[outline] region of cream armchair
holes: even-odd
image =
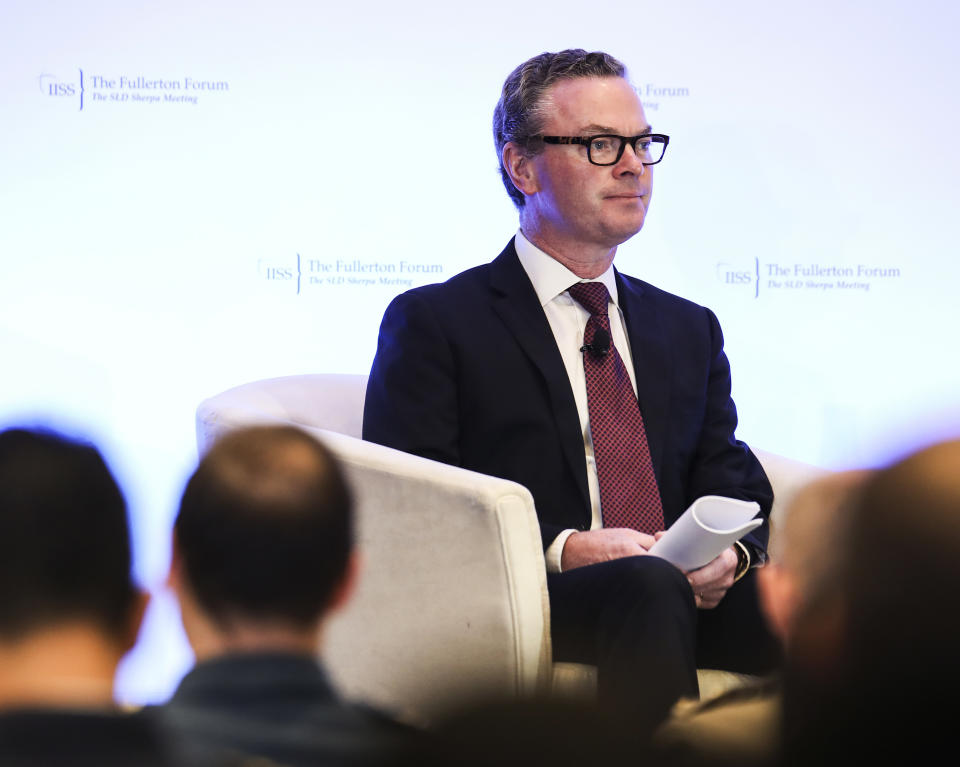
[[[595,688],[595,668],[576,664],[552,664],[545,568],[533,499],[527,489],[515,483],[424,459],[360,440],[366,376],[323,374],[282,377],[243,384],[205,400],[197,410],[197,440],[201,454],[224,431],[256,423],[294,423],[317,435],[343,463],[355,495],[358,517],[358,537],[365,568],[355,600],[332,621],[323,654],[337,683],[346,694],[382,706],[411,721],[428,723],[466,695],[522,695],[548,691],[575,695]],[[798,488],[823,470],[756,450],[776,493],[774,517]],[[728,684],[730,678],[716,672],[701,673],[702,693]]]

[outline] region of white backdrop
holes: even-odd
[[[645,230],[618,253],[619,268],[714,308],[725,328],[744,440],[822,466],[880,463],[915,446],[960,432],[960,363],[952,338],[958,325],[956,229],[960,48],[954,44],[960,8],[948,0],[771,3],[767,0],[515,3],[497,0],[462,7],[435,0],[406,3],[261,2],[1,0],[0,16],[0,426],[42,420],[101,443],[126,491],[134,523],[138,577],[158,594],[140,645],[123,666],[119,694],[134,701],[162,700],[190,660],[161,586],[167,565],[169,528],[184,481],[196,459],[192,413],[203,397],[251,379],[308,372],[367,372],[381,313],[392,296],[409,286],[438,281],[496,255],[516,228],[516,215],[501,186],[490,134],[491,113],[504,78],[517,63],[541,51],[573,47],[607,50],[627,62],[655,129],[672,136]]]

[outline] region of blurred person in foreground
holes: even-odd
[[[955,708],[947,702],[960,684],[960,628],[954,600],[960,589],[960,440],[928,447],[875,474],[867,483],[850,516],[836,577],[798,616],[790,647],[784,687],[784,763],[790,765],[936,762],[955,748]]]
[[[153,718],[144,713],[121,713],[113,701],[114,678],[118,662],[135,643],[147,600],[131,580],[131,554],[126,506],[122,493],[97,448],[44,430],[10,429],[0,433],[0,649],[0,765],[151,765],[182,764]]]
[[[798,624],[811,602],[834,586],[845,549],[836,543],[871,472],[863,470],[829,473],[801,488],[787,506],[782,520],[775,519],[776,531],[771,536],[770,561],[758,574],[758,591],[764,615],[773,632],[780,638],[789,654],[797,631],[806,630]],[[656,739],[663,752],[674,764],[769,764],[777,757],[781,741],[782,679],[778,672],[755,680],[703,701],[684,700],[677,704],[670,719],[660,728]]]
[[[318,657],[327,618],[348,601],[358,575],[351,496],[342,473],[328,450],[307,433],[292,427],[255,427],[232,432],[217,442],[202,460],[185,488],[174,529],[172,566],[169,581],[180,603],[183,624],[197,661],[163,709],[168,722],[202,755],[224,751],[266,758],[285,765],[349,765],[377,763],[408,732],[378,713],[342,701],[332,687]]]

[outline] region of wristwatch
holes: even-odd
[[[751,567],[752,559],[751,553],[746,544],[739,541],[735,541],[734,546],[738,559],[734,580],[735,583],[742,578]]]

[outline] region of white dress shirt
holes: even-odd
[[[581,279],[562,264],[527,240],[521,231],[517,231],[515,246],[521,264],[532,283],[557,343],[571,384],[579,416],[584,445],[591,507],[591,530],[602,528],[598,478],[590,429],[586,384],[581,348],[584,342],[584,332],[590,313],[569,295],[568,288],[578,282],[600,281],[606,285],[615,311],[609,311],[609,316],[612,340],[626,367],[633,389],[636,394],[635,374],[622,311],[619,306],[617,286],[612,265],[601,275],[594,280]],[[563,546],[570,535],[578,531],[571,529],[560,533],[545,551],[547,572],[560,572]]]

